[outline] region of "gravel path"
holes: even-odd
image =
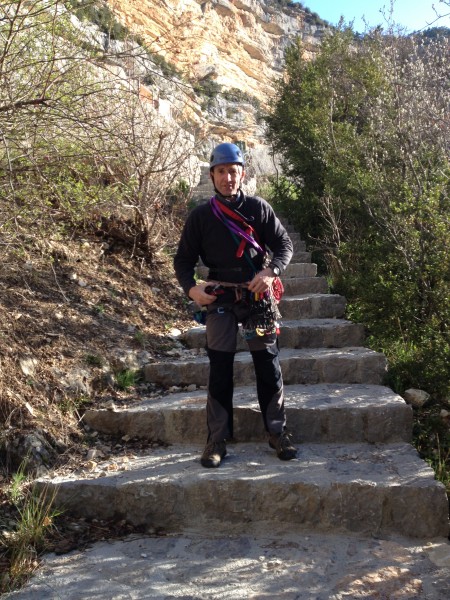
[[[450,596],[450,544],[444,539],[427,542],[402,538],[379,539],[337,535],[294,534],[282,530],[276,537],[252,536],[206,537],[195,533],[157,537],[131,537],[118,541],[96,543],[89,549],[58,556],[46,555],[43,566],[25,588],[6,597],[16,600],[110,600],[141,599],[164,600],[175,598],[186,600],[269,600],[342,600],[346,599],[413,600],[448,600]]]

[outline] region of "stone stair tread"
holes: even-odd
[[[351,405],[356,408],[379,407],[395,405],[408,406],[401,397],[386,386],[370,384],[345,384],[326,383],[322,384],[293,384],[284,386],[284,397],[286,408],[292,410],[303,408],[318,410],[322,410],[330,408],[344,408]],[[207,393],[206,389],[198,389],[192,392],[186,391],[170,393],[156,397],[143,398],[140,402],[124,409],[117,407],[114,412],[133,412],[140,413],[148,410],[157,411],[161,410],[204,409]],[[233,398],[233,403],[236,411],[239,407],[252,408],[258,408],[255,386],[235,386]],[[109,409],[88,409],[85,413],[100,412],[111,413]]]
[[[284,380],[286,384],[297,383],[359,383],[380,384],[386,368],[386,360],[383,355],[372,350],[362,347],[343,347],[341,348],[304,348],[300,349],[282,348],[280,355],[280,362],[282,366]],[[207,381],[208,363],[208,358],[204,356],[188,358],[180,358],[176,361],[164,361],[147,364],[144,368],[144,378],[149,381],[169,386],[174,385],[188,385],[192,383],[199,385],[205,385]],[[251,383],[254,379],[252,358],[249,352],[238,352],[235,358],[235,384]]]
[[[280,359],[287,358],[294,358],[303,356],[313,358],[325,357],[354,356],[359,356],[363,357],[370,356],[383,356],[382,354],[368,348],[361,346],[356,347],[330,348],[311,348],[299,349],[283,348],[280,352]],[[162,360],[154,363],[150,363],[146,366],[164,365],[171,364],[176,365],[192,363],[203,363],[208,364],[208,359],[205,355],[186,358],[181,357],[175,360],[172,358]],[[236,353],[235,362],[248,362],[252,360],[249,352]]]
[[[112,461],[97,465],[100,471],[57,477],[50,482],[57,494],[56,505],[64,505],[70,512],[89,517],[101,513],[103,518],[122,516],[137,525],[145,523],[178,531],[184,527],[212,527],[231,532],[236,526],[244,532],[247,523],[268,522],[289,522],[294,530],[313,525],[319,530],[348,530],[374,534],[389,530],[415,537],[445,535],[447,530],[446,494],[444,486],[435,480],[433,471],[409,444],[301,444],[298,459],[286,462],[280,461],[266,443],[228,444],[228,454],[219,469],[204,469],[199,462],[202,445],[177,445],[156,448],[144,456],[138,456],[121,466]]]
[[[343,295],[327,293],[326,294],[318,293],[304,293],[302,294],[290,294],[289,296],[285,295],[283,297],[283,301],[289,301],[304,300],[308,299],[311,300],[316,298],[320,300],[327,299],[336,299],[341,300],[344,302],[346,301]]]
[[[282,321],[282,326],[289,328],[303,327],[320,328],[333,328],[343,326],[351,326],[360,327],[362,326],[344,318],[326,317],[324,318],[284,319]],[[199,326],[194,326],[186,332],[204,332],[206,327],[201,325]]]
[[[388,387],[373,385],[323,384],[303,385],[284,386],[284,396],[289,428],[295,442],[377,442],[410,441],[412,429],[412,408]],[[108,434],[171,442],[203,442],[206,438],[206,390],[198,389],[191,392],[180,392],[144,399],[139,403],[112,411],[107,409],[87,409],[84,415],[84,422],[92,429]],[[256,394],[255,386],[241,386],[235,388],[233,401],[234,409],[234,437],[241,441],[263,441],[266,436],[263,426]]]
[[[350,482],[371,482],[389,487],[397,485],[402,481],[403,485],[423,487],[435,482],[431,468],[421,463],[416,450],[408,444],[299,444],[298,457],[291,461],[280,461],[267,442],[253,443],[228,443],[226,458],[219,469],[204,469],[200,464],[200,457],[204,444],[176,444],[157,447],[140,456],[136,456],[124,463],[114,459],[98,462],[99,471],[115,462],[126,465],[126,470],[115,471],[107,468],[107,476],[99,477],[99,472],[89,471],[54,477],[51,482],[57,486],[67,481],[87,481],[107,487],[135,481],[141,483],[171,479],[179,482],[184,479],[187,484],[192,480],[235,480],[269,476],[274,479],[286,482],[301,481],[322,485]]]
[[[352,326],[359,327],[362,326],[343,318],[328,317],[322,318],[316,318],[287,319],[282,319],[282,326],[290,328],[300,327],[323,328],[333,328],[341,326]],[[205,331],[206,327],[201,325],[199,326],[195,326],[188,330],[188,332],[200,332]]]
[[[311,253],[306,251],[299,250],[295,250],[290,264],[303,263],[311,263]]]
[[[299,318],[343,318],[345,314],[346,300],[343,296],[336,294],[310,293],[290,295],[284,295],[280,301],[279,308],[283,318],[287,320],[295,320]]]
[[[283,319],[282,324],[286,327],[293,328],[301,326],[301,327],[322,328],[333,328],[343,326],[351,326],[360,327],[361,325],[355,323],[349,320],[342,318],[328,317],[323,318],[287,319]]]
[[[317,276],[317,265],[311,261],[309,253],[305,253],[305,260],[301,261],[291,262],[282,273],[281,278],[283,279],[287,279],[303,277],[309,277],[313,278]],[[207,279],[209,268],[202,264],[198,264],[195,269],[198,277],[202,279]]]
[[[313,277],[293,277],[285,279],[282,277],[283,284],[285,288],[285,296],[312,293],[327,295],[328,293],[328,283],[325,277],[318,276]]]
[[[312,343],[316,341],[319,335],[321,346],[326,347],[339,347],[351,345],[362,344],[364,337],[364,326],[344,319],[332,318],[308,318],[295,320],[290,319],[281,321],[279,340],[280,347],[311,347]],[[206,326],[195,326],[184,332],[182,336],[183,341],[191,348],[205,347]],[[238,350],[247,350],[245,340],[238,338]],[[292,341],[297,342],[295,346],[290,345]]]

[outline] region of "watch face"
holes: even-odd
[[[274,267],[271,267],[273,272],[276,275],[274,276],[279,276],[280,274],[280,269],[276,266],[272,266]]]

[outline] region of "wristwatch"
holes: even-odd
[[[279,276],[281,272],[280,268],[275,265],[271,264],[270,263],[269,267],[277,278]]]

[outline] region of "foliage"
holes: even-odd
[[[450,39],[450,30],[448,27],[436,26],[414,34],[416,37],[421,38],[425,42],[428,40],[435,40],[440,38],[443,39],[447,38],[447,40]]]
[[[279,85],[272,112],[268,119],[268,135],[276,151],[283,156],[286,178],[275,182],[274,195],[312,247],[320,250],[333,279],[335,291],[344,293],[350,302],[349,315],[367,325],[372,347],[386,352],[390,361],[390,374],[400,387],[423,386],[440,398],[450,392],[450,341],[448,333],[450,324],[449,189],[448,138],[449,66],[448,42],[442,39],[425,43],[413,36],[408,38],[375,30],[356,41],[351,28],[341,28],[326,38],[315,61],[305,61],[300,41],[286,52],[286,76]]]
[[[25,3],[18,0],[8,0],[0,8],[0,232],[4,240],[2,252],[26,252],[25,240],[44,241],[66,235],[74,228],[111,213],[132,217],[134,224],[133,236],[145,250],[149,261],[171,227],[170,214],[173,206],[165,207],[167,193],[177,178],[190,149],[187,136],[178,128],[158,117],[151,100],[142,99],[137,72],[154,60],[145,48],[130,43],[120,55],[124,69],[111,69],[107,64],[116,57],[93,45],[91,29],[84,30],[72,23],[69,14],[62,9],[62,0],[35,0]],[[82,2],[83,8],[102,5]]]
[[[446,486],[447,493],[450,500],[450,438],[449,417],[442,417],[440,405],[437,402],[419,409],[415,410],[415,416],[413,434],[416,447],[420,454],[430,465],[436,473],[436,478]]]
[[[308,23],[318,26],[328,26],[329,24],[328,22],[320,17],[317,12],[313,12],[309,7],[305,6],[303,6],[303,10],[305,11],[305,21]]]
[[[301,2],[295,2],[292,0],[268,0],[269,5],[272,5],[277,7],[286,8],[297,11],[304,11],[305,15],[305,20],[307,23],[319,26],[327,26],[328,22],[320,17],[318,13],[314,12],[307,6],[306,6]]]
[[[207,77],[199,81],[194,82],[192,86],[194,91],[196,94],[205,98],[205,100],[202,104],[202,110],[208,110],[217,96],[221,91],[221,86],[215,80],[210,77]]]
[[[44,486],[40,490],[32,488],[24,473],[26,465],[22,464],[17,473],[13,475],[12,481],[9,487],[8,496],[16,516],[13,527],[10,517],[5,523],[0,518],[0,556],[6,559],[9,568],[0,575],[0,592],[6,592],[21,586],[38,566],[37,558],[45,549],[49,531],[54,527],[54,520],[61,513],[53,507],[56,492],[51,492]]]
[[[171,63],[162,55],[151,51],[147,48],[143,42],[139,44],[143,47],[150,58],[151,62],[155,64],[161,71],[164,77],[171,79],[176,78],[181,78],[182,76],[181,72]],[[151,71],[144,76],[143,83],[149,85],[155,83],[155,74]]]
[[[301,9],[301,5],[300,3],[296,3],[292,0],[270,0],[269,3],[270,4],[284,8],[285,7]]]
[[[140,377],[140,372],[135,370],[129,369],[125,369],[115,373],[115,378],[117,387],[122,390],[126,390],[131,387],[135,386],[138,382]]]
[[[86,364],[92,366],[100,368],[104,365],[104,360],[101,356],[93,354],[86,354],[85,359]]]
[[[258,110],[262,109],[260,99],[238,88],[232,88],[227,90],[222,91],[222,96],[227,100],[231,102],[242,103],[248,103]]]
[[[115,17],[108,5],[106,1],[98,0],[66,0],[66,6],[73,11],[76,16],[81,20],[86,20],[94,24],[104,33],[114,40],[124,40],[129,34],[128,28],[120,23]]]

